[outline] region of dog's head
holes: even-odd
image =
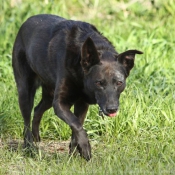
[[[121,93],[124,89],[126,85],[126,79],[134,65],[135,54],[142,54],[142,52],[141,51],[133,50],[129,50],[124,52],[120,54],[113,53],[109,51],[106,51],[101,54],[99,54],[96,48],[92,39],[91,38],[87,38],[82,47],[81,56],[81,65],[84,72],[84,87],[85,91],[88,95],[91,98],[95,98],[95,100],[105,115],[112,117],[116,115],[119,108],[119,98]]]

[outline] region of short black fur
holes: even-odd
[[[53,15],[37,15],[28,19],[21,27],[17,35],[14,45],[12,63],[18,92],[19,104],[24,121],[24,142],[26,147],[32,145],[33,141],[40,141],[39,126],[43,113],[50,108],[53,107],[56,115],[68,124],[72,130],[72,134],[70,146],[70,155],[77,149],[81,156],[88,160],[91,158],[91,147],[86,133],[83,128],[83,124],[88,108],[89,104],[98,104],[105,115],[111,117],[116,115],[119,107],[119,98],[121,93],[125,87],[125,81],[131,70],[134,65],[135,54],[142,54],[142,52],[135,50],[129,50],[120,54],[116,52],[112,44],[92,25],[84,22],[69,20]],[[42,97],[40,103],[34,108],[34,115],[32,123],[32,133],[30,129],[31,112],[33,107],[33,103],[36,90],[40,85],[42,88]],[[74,104],[74,114],[69,110]]]

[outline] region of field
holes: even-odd
[[[31,0],[1,0],[0,5],[0,175],[46,175],[50,174],[69,175],[89,174],[98,175],[145,175],[165,175],[174,174],[175,170],[175,57],[175,2],[172,0],[157,0],[153,1],[135,0],[71,0],[67,1],[61,0],[43,0],[39,1]],[[74,20],[82,20],[94,24],[113,44],[119,53],[129,49],[137,49],[143,51],[144,55],[136,55],[135,67],[133,68],[127,81],[127,86],[120,99],[120,110],[116,118],[101,118],[98,114],[98,106],[90,106],[84,126],[88,133],[92,147],[92,152],[93,158],[88,162],[78,156],[74,157],[68,157],[68,147],[71,131],[67,125],[54,115],[53,109],[48,110],[44,115],[40,127],[40,132],[42,141],[38,146],[38,151],[33,150],[33,154],[26,152],[23,148],[23,120],[19,108],[17,98],[17,92],[11,65],[11,56],[14,40],[21,24],[29,17],[41,13],[56,14],[63,17]],[[35,104],[40,100],[41,92],[39,88]]]

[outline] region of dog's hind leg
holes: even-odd
[[[31,134],[30,127],[31,113],[33,106],[34,96],[36,91],[36,87],[34,85],[28,86],[28,85],[33,83],[32,81],[31,83],[23,81],[24,82],[19,84],[21,85],[18,85],[19,103],[20,108],[24,121],[24,133],[23,131],[24,137],[24,143],[25,147],[28,147],[32,145],[33,141],[32,132]]]
[[[88,107],[89,105],[82,100],[78,100],[74,105],[74,113],[75,115],[79,120],[82,126],[83,126],[84,120],[86,116],[87,110],[88,112]],[[76,142],[75,135],[72,131],[71,143],[70,141],[69,150],[69,154],[76,153],[77,150],[76,149],[78,144]]]
[[[23,76],[17,76],[17,74],[15,75],[16,83],[17,81],[18,97],[20,109],[24,120],[24,133],[23,131],[24,137],[24,143],[25,147],[27,147],[31,145],[33,141],[32,135],[30,130],[30,126],[31,112],[33,107],[34,97],[36,90],[37,87],[35,83],[34,73],[26,71],[26,72],[23,72]],[[24,74],[26,73],[26,75]]]
[[[20,108],[24,121],[24,133],[23,131],[24,137],[24,146],[27,147],[31,146],[33,141],[32,134],[30,130],[30,123],[31,113],[33,106],[34,96],[36,91],[37,85],[36,81],[37,79],[36,75],[30,67],[26,59],[26,55],[24,50],[21,44],[20,40],[17,40],[14,46],[12,62],[14,73],[15,78],[17,86],[18,94],[18,99]]]
[[[35,107],[34,112],[34,117],[32,123],[32,133],[35,141],[38,142],[40,141],[39,129],[39,125],[42,117],[45,111],[49,109],[52,105],[53,97],[48,89],[43,86],[42,87],[42,98],[39,104]]]

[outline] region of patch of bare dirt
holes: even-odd
[[[70,141],[59,141],[61,142],[55,141],[42,141],[40,142],[35,144],[38,149],[39,147],[39,149],[44,151],[48,153],[63,152],[61,153],[65,152],[68,152],[69,144]],[[5,141],[1,139],[0,140],[0,148],[6,148],[12,150],[18,150],[18,148],[23,148],[24,144],[23,146],[23,140],[18,139],[6,140]]]

